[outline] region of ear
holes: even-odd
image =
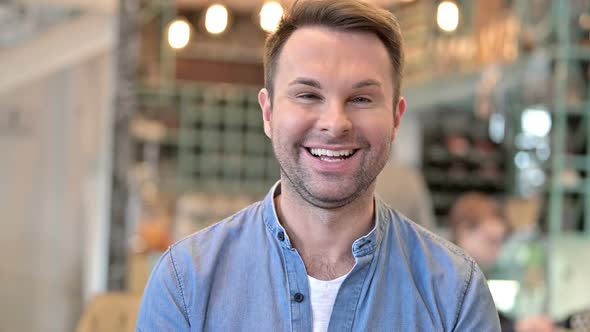
[[[267,137],[272,138],[271,122],[272,118],[272,107],[271,102],[270,95],[267,89],[263,87],[260,91],[258,95],[258,101],[261,108],[262,112],[264,127],[264,131]]]
[[[394,120],[394,133],[393,138],[395,139],[397,135],[397,133],[399,129],[400,124],[406,109],[406,102],[404,98],[400,97],[398,101],[397,105],[395,105],[394,117],[393,122]]]

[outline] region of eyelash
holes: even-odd
[[[359,96],[351,99],[351,102],[353,102],[368,103],[372,101],[372,100],[366,97],[360,96]]]
[[[319,95],[312,93],[302,93],[295,96],[298,98],[305,100],[319,100],[323,99]],[[371,103],[372,101],[370,98],[362,96],[359,96],[349,99],[350,102],[355,103]]]
[[[297,94],[297,98],[308,99],[306,100],[313,99],[319,99],[321,98],[317,95],[312,93],[302,93],[298,95]]]

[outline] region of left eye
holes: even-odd
[[[359,96],[351,99],[350,101],[356,103],[370,103],[371,101],[372,100],[366,97]]]

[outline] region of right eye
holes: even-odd
[[[319,100],[320,98],[317,94],[311,93],[301,93],[296,96],[298,99],[309,100]]]

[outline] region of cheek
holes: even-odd
[[[391,143],[394,137],[395,131],[393,124],[393,116],[375,116],[373,117],[361,118],[355,121],[356,128],[364,133],[368,137],[376,142]]]
[[[472,237],[466,237],[468,238],[464,238],[461,242],[461,245],[469,254],[474,256],[478,254],[481,243],[477,240]]]
[[[374,134],[375,135],[388,136],[392,135],[394,129],[393,120],[393,114],[388,111],[382,110],[377,111],[366,111],[368,112],[359,111],[350,116],[350,119],[354,124],[357,129],[361,129],[365,132]]]
[[[489,250],[486,245],[479,237],[474,234],[469,234],[458,241],[459,246],[463,248],[468,254],[481,263],[481,261],[489,261]]]
[[[276,117],[276,122],[281,130],[294,131],[301,130],[301,129],[309,126],[310,120],[306,118],[305,114],[301,112],[288,111],[284,111]]]
[[[273,134],[276,136],[280,136],[284,138],[300,136],[312,128],[315,120],[312,112],[301,110],[295,107],[284,107],[275,111],[271,124]]]

